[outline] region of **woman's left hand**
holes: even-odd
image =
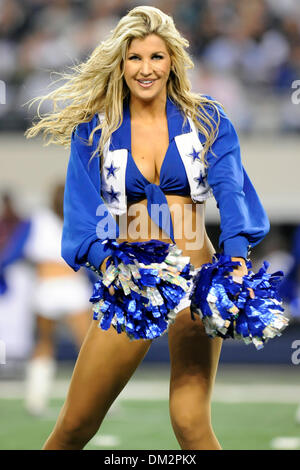
[[[247,268],[245,259],[240,257],[231,257],[232,261],[239,261],[241,264],[241,266],[236,266],[233,271],[232,275],[235,277],[240,277],[242,283],[242,277],[248,274],[248,270]],[[254,299],[255,297],[255,295],[253,289],[249,288],[248,289],[250,293],[250,298]],[[237,279],[236,282],[239,282]]]

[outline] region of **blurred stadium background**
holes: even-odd
[[[85,59],[128,10],[137,5],[153,5],[172,15],[178,28],[190,42],[190,51],[196,67],[189,73],[194,91],[210,94],[224,104],[239,133],[241,143],[243,163],[259,194],[271,220],[271,231],[264,241],[252,251],[252,261],[255,269],[265,258],[271,262],[270,270],[282,269],[287,274],[295,262],[293,245],[297,228],[300,224],[299,150],[300,144],[300,63],[300,5],[298,0],[169,0],[136,2],[123,0],[0,0],[0,80],[1,195],[10,194],[16,217],[25,221],[41,208],[49,208],[53,189],[57,183],[63,182],[69,155],[63,148],[43,146],[41,139],[27,141],[22,135],[34,116],[36,108],[29,110],[23,103],[54,88],[51,72],[64,70],[69,66]],[[272,340],[261,351],[230,340],[224,342],[214,396],[212,417],[216,433],[225,449],[300,449],[300,416],[297,422],[297,410],[300,403],[300,348],[299,307],[287,302],[285,306],[291,317],[290,325],[282,337]],[[0,348],[2,352],[0,363],[0,449],[39,449],[52,429],[67,389],[77,352],[72,335],[64,323],[59,323],[56,331],[55,350],[58,368],[47,413],[39,417],[29,415],[24,407],[26,365],[34,349],[36,330],[36,312],[32,311],[30,301],[35,284],[36,267],[32,260],[18,260],[10,265],[10,277],[23,288],[22,304],[0,304]],[[163,337],[155,342],[140,368],[110,411],[100,432],[88,445],[86,449],[179,449],[172,432],[168,412],[168,357],[167,338]],[[213,200],[207,204],[207,232],[217,247],[219,215]],[[3,221],[4,203],[0,208],[0,250],[4,249],[8,229]],[[40,111],[47,112],[46,104]]]

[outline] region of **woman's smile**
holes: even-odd
[[[137,81],[142,88],[149,88],[154,84],[155,80],[137,80]]]

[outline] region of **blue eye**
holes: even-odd
[[[157,54],[152,57],[154,58],[162,59],[164,58],[160,55]]]
[[[129,60],[138,59],[140,59],[136,56],[131,56],[129,59]]]

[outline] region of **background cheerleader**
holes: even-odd
[[[55,341],[58,322],[64,319],[74,339],[76,345],[79,350],[90,323],[89,305],[87,300],[91,293],[91,284],[84,270],[76,275],[64,262],[60,254],[64,185],[59,183],[52,191],[50,208],[40,208],[32,213],[30,233],[23,252],[24,257],[35,265],[36,278],[32,296],[32,303],[31,307],[35,313],[36,330],[34,347],[26,371],[26,383],[25,406],[28,412],[36,416],[42,416],[46,413],[56,369],[56,346]]]

